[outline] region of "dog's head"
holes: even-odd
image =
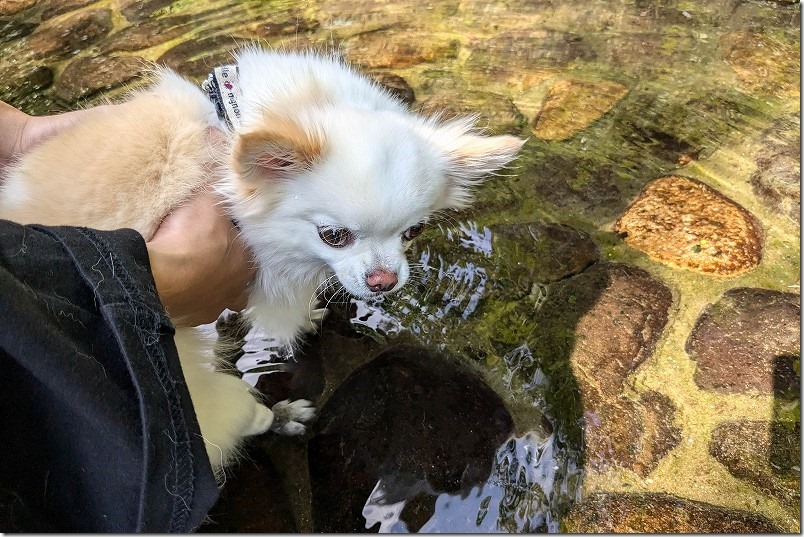
[[[404,251],[436,212],[465,208],[471,201],[473,188],[485,176],[507,165],[516,155],[524,141],[512,136],[483,136],[474,129],[472,119],[441,120],[421,118],[405,111],[325,107],[269,116],[236,137],[233,156],[240,193],[239,215],[252,242],[259,242],[261,262],[271,263],[273,255],[287,259],[287,270],[332,271],[349,294],[366,299],[401,288],[410,276]]]

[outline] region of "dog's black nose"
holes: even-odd
[[[381,269],[377,269],[367,273],[365,280],[368,287],[372,292],[387,292],[394,288],[398,282],[398,278],[395,273]]]

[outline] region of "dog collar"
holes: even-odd
[[[231,131],[241,124],[241,111],[238,102],[241,96],[238,74],[238,67],[234,65],[225,65],[214,69],[201,85],[201,89],[205,92],[214,105],[219,119],[225,121]]]

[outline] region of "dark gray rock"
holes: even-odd
[[[511,433],[512,421],[500,398],[477,377],[455,361],[419,347],[399,346],[386,350],[368,364],[355,371],[336,391],[321,409],[314,436],[308,445],[314,532],[355,532],[366,531],[362,510],[378,481],[382,480],[386,503],[395,503],[405,499],[413,500],[424,492],[424,497],[412,502],[401,517],[413,531],[428,518],[437,492],[464,493],[489,478],[495,451]]]

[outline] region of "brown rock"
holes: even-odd
[[[25,99],[33,94],[50,86],[54,79],[54,72],[48,67],[29,63],[22,66],[11,65],[7,68],[0,69],[0,95],[2,95],[4,100],[18,107],[22,106]]]
[[[458,92],[440,91],[439,93],[423,99],[418,107],[418,112],[424,115],[431,115],[438,114],[445,119],[474,114],[480,117],[479,126],[489,129],[489,134],[498,134],[507,133],[516,135],[520,133],[523,126],[522,116],[514,105],[510,98],[500,94],[477,91],[466,91]]]
[[[609,494],[597,493],[586,498],[574,507],[562,530],[572,533],[776,533],[782,530],[763,516],[740,510],[724,508],[706,503],[688,500],[665,494]]]
[[[49,6],[42,12],[42,20],[46,20],[68,12],[77,10],[95,2],[95,0],[60,0],[57,2],[51,2]]]
[[[800,422],[789,427],[778,426],[773,428],[771,422],[763,421],[730,421],[722,424],[715,429],[709,447],[710,454],[727,468],[731,474],[750,483],[767,494],[776,498],[787,506],[799,511],[801,499],[800,486],[800,470],[792,467],[800,465]],[[788,447],[793,447],[792,458],[781,452],[788,451]]]
[[[721,52],[725,61],[731,66],[741,86],[750,92],[768,95],[800,98],[800,48],[798,42],[791,43],[781,41],[777,38],[758,31],[741,31],[723,35],[720,40]]]
[[[178,15],[147,20],[127,27],[109,36],[102,46],[104,54],[122,51],[137,51],[167,42],[188,32],[193,22],[193,17],[189,15]]]
[[[764,134],[761,141],[762,147],[756,157],[757,170],[749,179],[755,193],[768,206],[800,223],[801,199],[801,177],[800,118],[795,116],[787,120],[780,120]]]
[[[370,74],[369,76],[395,97],[409,107],[415,102],[415,92],[403,77],[390,73],[382,72]]]
[[[56,95],[68,102],[76,102],[80,99],[90,96],[100,91],[107,90],[121,86],[139,77],[148,69],[148,65],[144,59],[136,56],[122,56],[116,57],[102,56],[76,59],[65,68],[57,84]]]
[[[733,277],[755,268],[760,263],[762,247],[762,234],[759,222],[746,210],[710,187],[698,181],[678,176],[667,176],[651,182],[615,223],[614,230],[626,234],[625,242],[655,260],[675,268],[689,270],[722,277]]]
[[[719,301],[706,307],[696,323],[686,343],[686,351],[697,364],[694,381],[700,388],[730,393],[737,393],[755,390],[770,393],[793,385],[797,377],[792,363],[800,354],[800,295],[762,289],[736,288],[726,292]]]
[[[645,272],[625,265],[596,264],[583,273],[572,286],[581,285],[598,289],[599,293],[575,326],[575,346],[570,360],[583,401],[587,463],[598,469],[617,464],[645,476],[655,467],[661,457],[679,442],[679,432],[672,426],[675,409],[669,399],[657,393],[647,392],[637,401],[625,396],[626,380],[653,352],[657,341],[666,323],[672,298],[668,289]]]
[[[66,57],[78,51],[86,48],[108,34],[112,27],[111,12],[108,8],[80,12],[66,19],[52,19],[44,23],[32,34],[27,39],[27,48],[32,57],[36,59],[48,57],[50,59]]]
[[[0,0],[0,16],[16,15],[29,8],[34,6],[37,2],[37,0]]]
[[[456,57],[459,47],[459,42],[452,37],[429,34],[418,34],[407,31],[403,32],[371,32],[358,35],[345,43],[345,50],[349,61],[365,68],[391,68],[400,69],[427,62]]]
[[[221,35],[204,39],[190,40],[180,43],[160,56],[156,62],[172,68],[184,76],[200,79],[205,77],[215,67],[233,62],[231,52],[241,46],[249,44],[247,40],[240,40],[227,36]]]
[[[557,81],[550,89],[543,106],[533,122],[532,131],[537,137],[548,140],[564,140],[584,129],[611,109],[615,103],[627,95],[628,89],[621,84],[608,81],[587,81],[565,79]]]

